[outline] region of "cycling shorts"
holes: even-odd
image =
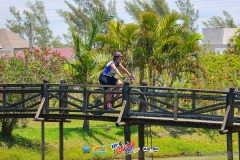
[[[118,80],[117,78],[108,76],[101,74],[100,73],[99,80],[100,84],[105,85],[116,85],[116,84]],[[105,89],[106,90],[107,89],[111,87],[104,87]]]

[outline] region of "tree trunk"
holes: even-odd
[[[14,118],[10,119],[2,119],[1,132],[3,137],[10,137],[12,136],[12,132],[18,121],[18,119]]]
[[[90,129],[89,124],[89,120],[84,120],[83,125],[83,130],[89,130]]]
[[[144,79],[144,66],[142,66],[144,65],[140,66],[140,77],[139,75],[140,85],[141,83]]]

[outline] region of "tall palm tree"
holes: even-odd
[[[151,12],[143,12],[139,17],[138,22],[140,31],[138,33],[137,47],[134,53],[134,57],[135,63],[139,66],[140,70],[140,73],[139,78],[140,82],[143,81],[143,80],[145,76],[145,68],[150,66],[148,65],[150,64],[151,66],[151,59],[153,55],[154,51],[154,46],[157,42],[159,37],[157,36],[156,35],[157,27],[159,24],[160,16]],[[147,71],[149,74],[150,79],[152,79],[152,69],[148,68]]]
[[[117,22],[111,21],[108,26],[108,33],[106,34],[98,34],[96,38],[96,42],[98,42],[98,44],[102,46],[102,50],[103,49],[111,55],[115,52],[118,51],[122,52],[124,54],[124,58],[123,61],[125,64],[127,68],[131,68],[131,71],[134,67],[133,68],[132,57],[132,51],[135,47],[136,35],[138,31],[138,25],[136,24],[131,23],[129,24],[123,24],[122,22],[118,21]]]
[[[140,29],[136,55],[136,59],[134,60],[139,60],[140,73],[143,74],[139,77],[144,77],[144,69],[148,68],[147,69],[147,73],[149,74],[149,80],[151,85],[155,85],[156,73],[157,72],[160,74],[164,73],[170,75],[172,79],[170,85],[172,85],[174,80],[179,76],[181,72],[185,71],[190,68],[186,69],[187,63],[189,63],[196,59],[196,55],[192,53],[198,49],[198,42],[201,38],[202,35],[191,32],[191,30],[185,26],[178,23],[177,22],[183,18],[179,14],[174,12],[163,17],[159,17],[155,14],[146,12],[141,15],[139,21]],[[192,61],[188,61],[184,62],[187,58],[195,56]]]
[[[71,26],[71,31],[74,45],[75,57],[75,61],[72,63],[70,63],[70,67],[74,74],[73,81],[74,79],[74,83],[79,83],[88,84],[94,81],[94,79],[98,79],[93,76],[92,76],[95,70],[98,63],[96,57],[100,57],[96,55],[97,53],[94,48],[93,45],[95,44],[95,40],[98,33],[99,33],[106,23],[110,21],[113,17],[108,15],[103,8],[100,8],[95,10],[95,14],[94,15],[90,21],[90,25],[88,26],[88,30],[86,30],[86,40],[83,40],[80,35],[80,34],[76,33],[73,26]],[[83,129],[88,130],[89,128],[89,122],[88,120],[84,120],[83,127]]]
[[[157,36],[160,37],[157,45],[156,46],[156,51],[153,57],[154,63],[156,65],[159,72],[161,75],[163,70],[165,74],[169,75],[171,77],[171,81],[169,85],[172,86],[173,82],[178,78],[179,79],[182,72],[190,71],[192,69],[192,65],[196,63],[197,57],[196,51],[200,50],[199,49],[198,41],[202,39],[201,35],[191,31],[191,29],[176,22],[182,18],[178,13],[172,13],[162,18],[160,22],[158,27]]]

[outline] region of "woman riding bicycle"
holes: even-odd
[[[99,80],[100,84],[105,85],[121,85],[123,84],[122,81],[116,78],[115,77],[116,74],[120,76],[123,80],[124,76],[119,72],[118,68],[120,68],[123,72],[127,74],[128,76],[133,77],[128,70],[124,67],[123,67],[121,63],[122,59],[122,53],[120,52],[115,52],[114,55],[113,60],[109,61],[102,72],[99,77]],[[106,101],[110,101],[111,95],[112,94],[106,94]],[[107,103],[107,109],[112,109],[111,102]],[[110,92],[111,88],[109,87],[105,87],[105,90],[109,90]],[[116,88],[116,90],[119,90],[121,88]]]

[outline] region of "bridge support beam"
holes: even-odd
[[[64,158],[64,150],[63,146],[64,146],[63,131],[64,130],[63,125],[63,121],[62,121],[60,122],[59,123],[59,130],[60,136],[59,134],[60,138],[59,136],[60,140],[60,147],[59,145],[60,151],[59,150],[60,153],[60,160],[63,160]]]
[[[128,142],[130,143],[131,141],[130,127],[130,125],[125,125],[124,128],[124,133],[125,143]],[[131,160],[132,158],[131,159],[131,154],[126,154],[125,156],[125,160]]]
[[[227,133],[227,154],[228,160],[233,160],[233,149],[232,136],[232,132],[228,132],[230,133]]]
[[[45,130],[44,121],[42,121],[41,124],[41,129],[42,143],[42,160],[45,160]]]
[[[239,160],[240,158],[240,132],[238,132],[238,144],[239,156]]]
[[[139,149],[138,156],[138,160],[144,160],[144,154],[143,150],[144,144],[144,124],[140,124],[138,127],[138,142],[140,150]]]

